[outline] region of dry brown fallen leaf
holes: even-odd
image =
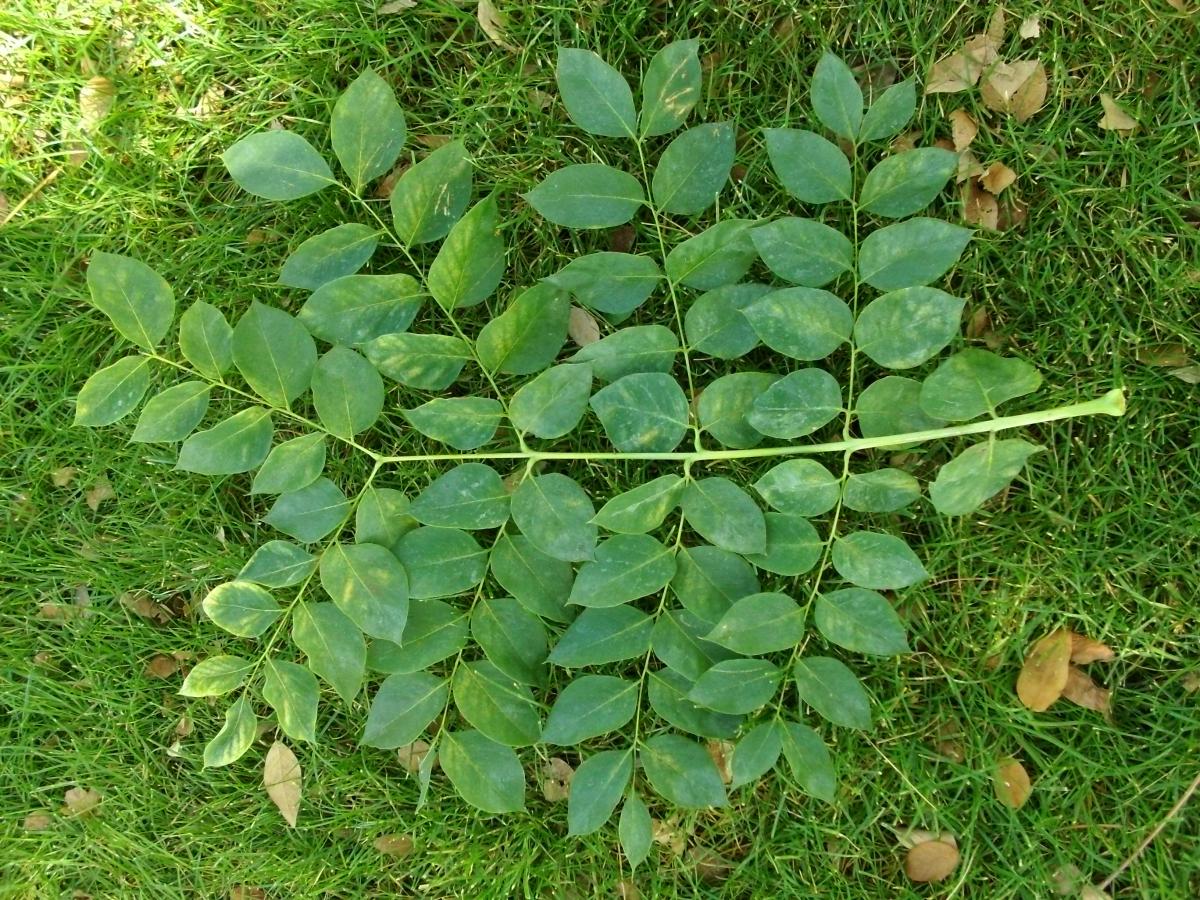
[[[966,181],[975,179],[984,174],[984,169],[970,149],[965,149],[959,155],[958,167],[955,178],[957,184],[961,184]]]
[[[373,843],[374,848],[379,852],[385,855],[401,858],[410,855],[414,848],[414,841],[411,836],[398,834],[387,834],[376,838]]]
[[[980,176],[980,184],[984,189],[997,196],[1016,181],[1017,175],[1012,169],[1000,162],[995,162]]]
[[[936,62],[931,70],[924,89],[926,94],[941,93],[954,93],[966,90],[976,85],[985,69],[998,60],[998,46],[986,33],[973,36],[965,42],[961,50],[943,57]]]
[[[617,896],[618,900],[640,900],[640,894],[635,883],[627,879],[622,879],[617,884]]]
[[[682,856],[686,849],[688,835],[679,825],[678,816],[673,816],[665,820],[652,818],[652,838],[655,843],[668,847],[676,857]]]
[[[706,748],[724,783],[729,785],[732,781],[732,775],[730,765],[734,744],[729,741],[712,739],[707,742]]]
[[[64,815],[77,816],[88,816],[94,814],[102,799],[101,794],[93,789],[76,787],[67,790],[64,795],[64,806],[62,810]]]
[[[90,78],[79,91],[80,127],[84,133],[92,133],[113,108],[116,96],[116,88],[112,81],[104,76],[97,75]]]
[[[116,494],[110,482],[104,478],[100,478],[94,485],[87,489],[84,493],[86,505],[94,512],[98,510],[99,506],[104,502],[108,500],[112,500],[116,498]]]
[[[985,31],[986,36],[997,48],[1003,44],[1005,34],[1007,18],[1006,11],[1003,5],[998,5],[990,18]]]
[[[911,881],[921,883],[942,881],[950,875],[958,865],[960,854],[955,846],[940,840],[931,840],[912,847],[908,852],[905,862],[905,873]]]
[[[1017,693],[1023,705],[1035,712],[1045,711],[1060,697],[1067,682],[1071,644],[1070,631],[1060,628],[1036,642],[1027,655],[1016,684]]]
[[[1026,121],[1042,108],[1046,100],[1048,85],[1044,66],[1037,60],[1023,60],[1010,63],[998,62],[988,72],[981,85],[980,97],[985,106],[996,112],[1011,114],[1018,122]]]
[[[422,740],[417,740],[397,749],[397,757],[403,768],[410,774],[417,773],[423,760],[430,750],[430,745]]]
[[[542,785],[544,798],[550,802],[558,802],[565,801],[569,798],[571,781],[575,770],[564,760],[558,757],[551,757],[542,769]]]
[[[517,48],[508,40],[505,18],[496,7],[492,0],[479,0],[477,8],[477,18],[481,28],[493,43],[502,48],[511,52],[517,52]]]
[[[974,118],[964,109],[958,108],[948,114],[948,118],[951,124],[953,148],[957,152],[965,151],[978,135],[978,125]]]
[[[23,828],[27,831],[42,831],[48,829],[52,823],[52,816],[48,811],[41,810],[30,813],[26,816],[23,822]]]
[[[295,827],[297,821],[302,789],[302,774],[300,765],[293,751],[281,741],[275,741],[269,749],[265,757],[263,775],[263,785],[267,793],[289,826]]]
[[[963,184],[961,190],[963,206],[963,219],[966,224],[981,227],[986,229],[995,230],[999,228],[999,207],[996,197],[985,190],[979,185],[976,178],[970,177]]]
[[[398,13],[416,7],[418,0],[392,0],[379,6],[376,12],[381,15],[386,15]]]
[[[1110,691],[1097,685],[1087,673],[1074,666],[1069,666],[1068,677],[1062,693],[1063,698],[1082,707],[1100,712],[1108,719],[1111,718],[1110,700],[1112,695]]]
[[[149,677],[164,679],[171,677],[178,669],[178,661],[170,655],[158,654],[152,658],[145,668],[145,674]]]
[[[1027,801],[1032,791],[1031,780],[1026,770],[1020,762],[1010,756],[998,761],[993,774],[993,782],[996,795],[1002,804],[1014,810],[1020,809]]]
[[[1185,345],[1180,343],[1163,343],[1139,347],[1136,352],[1137,361],[1144,365],[1159,367],[1176,367],[1189,365],[1192,361]]]
[[[1039,15],[1033,15],[1025,18],[1019,25],[1018,31],[1019,37],[1026,40],[1038,38],[1041,32],[1040,19]]]
[[[74,466],[65,466],[56,469],[51,472],[51,479],[54,486],[60,488],[69,486],[74,479],[78,471]]]
[[[144,593],[127,592],[120,595],[119,601],[123,607],[136,615],[164,624],[175,617],[169,608],[153,600]]]
[[[1102,661],[1106,662],[1115,659],[1115,652],[1105,644],[1086,636],[1071,631],[1071,646],[1070,661],[1078,665],[1085,665],[1093,662]]]
[[[260,887],[250,886],[244,885],[235,885],[231,890],[229,896],[229,900],[265,900],[267,895],[264,889]]]
[[[1104,113],[1099,122],[1099,128],[1107,130],[1113,130],[1124,135],[1128,135],[1140,124],[1122,108],[1118,105],[1113,97],[1106,93],[1101,93],[1099,97]]]
[[[568,334],[578,347],[583,347],[600,340],[600,329],[597,321],[591,313],[581,308],[572,306],[569,313]]]
[[[1111,900],[1111,895],[1097,887],[1090,885],[1085,885],[1080,890],[1079,895],[1079,900]]]
[[[690,849],[687,855],[697,874],[703,881],[711,883],[726,880],[733,868],[732,862],[714,851],[705,847],[695,846]]]

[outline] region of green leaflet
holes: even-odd
[[[750,234],[757,252],[770,270],[789,282],[815,288],[823,286],[853,267],[853,247],[848,238],[832,227],[810,219],[785,217],[753,229]]]
[[[370,670],[391,674],[406,674],[421,671],[456,654],[465,647],[468,636],[467,614],[441,601],[428,599],[411,601],[401,645],[385,640],[374,640],[368,645],[366,663]]]
[[[472,611],[470,624],[471,634],[490,662],[506,675],[522,683],[541,686],[545,681],[545,661],[548,654],[547,631],[540,619],[510,596],[478,601]]]
[[[302,324],[281,310],[266,306],[255,301],[234,327],[232,341],[233,360],[239,372],[254,391],[271,405],[285,408],[308,388],[318,358],[314,341]]]
[[[493,578],[526,609],[539,616],[560,622],[570,622],[571,615],[565,606],[574,577],[570,562],[556,559],[542,552],[525,535],[502,535],[496,542],[489,560]]]
[[[509,403],[508,414],[515,428],[539,438],[550,439],[561,437],[572,431],[579,422],[587,408],[592,386],[592,367],[587,364],[564,364],[549,368],[525,384],[514,393]]]
[[[656,205],[664,212],[681,215],[697,215],[712,206],[727,180],[734,161],[735,139],[733,124],[728,122],[699,125],[687,130],[674,139],[663,152],[652,178],[651,193]]]
[[[403,243],[410,246],[442,239],[462,216],[470,201],[473,184],[473,170],[464,145],[461,141],[453,141],[434,150],[425,158],[406,170],[394,186],[390,198],[390,209],[395,232]]]
[[[901,538],[882,533],[859,531],[835,539],[832,548],[832,563],[838,574],[856,586],[878,590],[894,590],[913,585],[929,577],[919,559]]]
[[[309,668],[324,679],[347,704],[353,701],[361,687],[365,670],[366,647],[361,632],[333,603],[299,602],[292,612],[292,640],[306,656]]]
[[[426,284],[430,293],[438,304],[446,311],[477,305],[493,293],[502,278],[505,264],[505,245],[497,232],[500,224],[497,201],[494,194],[476,204],[451,227],[427,274]]]
[[[567,166],[552,173],[533,189],[522,196],[540,214],[551,222],[571,228],[590,229],[613,227],[630,221],[646,199],[641,184],[632,175],[603,164],[589,163]]]
[[[333,543],[321,556],[319,571],[322,586],[341,612],[367,635],[401,643],[409,608],[409,591],[407,574],[397,559],[389,550],[374,544],[351,544]]]
[[[482,581],[487,567],[487,552],[467,533],[458,529],[431,527],[420,527],[403,535],[397,543],[395,551],[409,578],[409,594],[412,599],[448,597],[470,590]]]
[[[837,660],[827,657],[803,657],[795,662],[794,674],[797,690],[801,700],[811,706],[821,715],[834,724],[869,731],[872,725],[869,700],[859,680],[846,666]]]
[[[568,832],[572,835],[584,835],[596,831],[608,821],[620,800],[631,778],[633,770],[633,753],[628,750],[609,750],[589,755],[577,769],[572,780],[573,789],[568,798]]]
[[[922,409],[920,403],[921,382],[898,376],[887,376],[868,385],[858,396],[855,411],[860,431],[864,437],[879,437],[896,434],[904,434],[943,427],[947,420],[930,417]]]
[[[525,777],[519,760],[513,750],[486,737],[477,731],[444,732],[441,740],[438,760],[454,788],[468,803],[488,813],[499,814],[519,811],[524,808]]]
[[[919,498],[921,491],[919,482],[911,474],[895,468],[885,468],[870,472],[850,474],[843,487],[843,502],[847,508],[863,512],[892,512],[908,506]]]
[[[778,513],[767,513],[765,517],[767,538],[765,551],[760,554],[749,554],[745,558],[760,569],[781,575],[796,576],[811,570],[819,561],[824,545],[815,528],[803,517]]]
[[[206,615],[223,630],[238,636],[252,638],[260,636],[284,613],[281,607],[267,591],[256,584],[240,581],[232,581],[217,586],[204,597],[202,607]]]
[[[203,301],[196,301],[180,317],[179,344],[182,354],[198,372],[215,381],[232,366],[232,329],[221,312],[215,307]]]
[[[550,712],[542,737],[545,744],[574,745],[589,738],[614,731],[624,726],[634,717],[639,691],[639,682],[604,675],[584,675],[571,682],[559,694]]]
[[[315,677],[309,669],[299,664],[267,657],[264,672],[263,697],[275,711],[280,728],[287,736],[296,739],[316,743],[316,720],[319,698],[319,688]]]
[[[580,304],[607,315],[624,317],[646,302],[662,277],[657,262],[650,256],[611,252],[598,252],[577,257],[546,280],[570,292]]]
[[[268,587],[281,588],[295,585],[305,580],[316,568],[317,558],[290,542],[273,539],[257,549],[237,575],[237,580],[253,582]]]
[[[195,665],[187,675],[179,692],[184,697],[200,697],[221,696],[234,690],[242,684],[253,669],[253,664],[240,657],[228,655],[217,655],[206,658]]]
[[[347,439],[371,427],[382,413],[385,391],[381,375],[367,360],[353,350],[343,347],[334,347],[319,359],[313,372],[311,386],[313,403],[320,421],[333,435]]]
[[[353,81],[334,106],[330,122],[331,142],[334,152],[342,166],[348,173],[355,188],[359,189],[369,181],[388,172],[399,156],[407,135],[405,117],[389,84],[374,71],[366,70]]]
[[[849,339],[854,321],[850,309],[840,298],[826,291],[807,287],[794,287],[771,292],[748,304],[743,311],[757,335],[767,346],[791,358],[806,361],[823,359]]]
[[[832,643],[854,652],[886,656],[909,652],[903,625],[898,615],[885,598],[877,592],[858,588],[849,588],[818,595],[813,619],[820,633]]]
[[[732,779],[730,786],[734,788],[755,782],[774,767],[782,749],[781,729],[773,722],[755,726],[736,743],[730,762]]]
[[[701,96],[702,74],[698,54],[699,41],[692,39],[671,42],[657,52],[647,67],[641,87],[641,109],[638,122],[639,132],[643,137],[657,136],[671,132],[682,125]]]
[[[679,348],[679,340],[671,330],[661,325],[627,327],[582,348],[572,357],[571,363],[589,363],[595,377],[600,381],[613,382],[628,375],[644,373],[666,373],[670,371]]]
[[[311,543],[321,540],[343,524],[350,511],[350,502],[338,487],[327,478],[321,477],[306,487],[281,494],[262,521],[303,543]]]
[[[933,147],[910,150],[885,158],[868,173],[860,192],[859,202],[863,210],[883,217],[898,218],[910,215],[923,209],[931,203],[958,168],[958,155],[951,151]]]
[[[222,161],[233,179],[244,191],[268,200],[285,201],[301,198],[336,183],[331,170],[323,158],[303,137],[288,131],[272,130],[251,135],[238,141],[222,154]]]
[[[752,566],[735,553],[712,546],[682,547],[677,556],[677,571],[670,588],[686,609],[710,626],[719,620],[734,602],[746,596],[759,592],[760,586]]]
[[[634,606],[623,605],[614,607],[585,609],[571,624],[553,648],[548,658],[549,662],[567,668],[599,665],[642,656],[649,650],[653,620]]]
[[[374,543],[392,549],[403,535],[417,527],[418,523],[408,513],[410,502],[406,495],[393,489],[370,486],[362,495],[355,513],[355,542],[360,543]]]
[[[516,747],[536,743],[540,738],[541,730],[537,707],[528,688],[505,674],[489,661],[459,664],[455,672],[452,690],[455,704],[463,718],[487,737],[502,744]]]
[[[702,737],[717,738],[732,738],[745,717],[711,711],[698,706],[687,697],[694,683],[676,671],[663,669],[649,674],[646,691],[651,708],[668,723],[681,731]]]
[[[748,425],[764,435],[784,439],[793,439],[813,433],[843,413],[841,389],[836,380],[824,369],[808,368],[792,372],[776,381],[755,397],[747,418]]]
[[[660,526],[670,512],[677,505],[683,486],[683,480],[679,475],[671,473],[660,477],[610,499],[592,519],[593,523],[610,531],[627,534],[644,534]]]
[[[674,379],[663,373],[638,373],[623,376],[591,397],[590,405],[600,420],[606,434],[615,447],[621,452],[661,452],[673,450],[683,438],[688,428],[688,404],[682,389]]]
[[[828,128],[847,140],[853,141],[858,137],[863,118],[863,96],[854,75],[842,60],[827,51],[822,56],[814,72],[811,87],[811,100],[818,119]]]
[[[144,407],[130,440],[136,442],[173,442],[182,440],[195,429],[203,418],[208,408],[210,396],[209,385],[199,381],[186,381],[169,388],[150,399]]]
[[[740,714],[749,713],[767,704],[775,695],[783,674],[779,668],[766,660],[756,659],[730,659],[717,662],[698,677],[688,695],[690,700],[705,708],[728,714]]]
[[[696,532],[719,547],[741,554],[764,552],[766,545],[766,526],[762,511],[745,491],[723,477],[709,477],[690,482],[685,488],[680,503],[685,520]]]
[[[379,237],[375,230],[362,224],[348,223],[331,228],[304,241],[285,261],[279,277],[279,284],[314,291],[332,280],[351,275],[361,269],[375,252]]]
[[[361,741],[363,745],[385,749],[392,749],[409,744],[416,740],[442,711],[450,688],[445,680],[423,672],[405,674],[394,674],[383,680],[372,702]]]
[[[643,800],[635,793],[631,793],[626,797],[619,820],[618,833],[622,850],[633,869],[646,860],[652,848],[653,832],[653,821]]]
[[[746,306],[773,289],[767,285],[748,283],[724,286],[707,292],[696,299],[688,309],[684,321],[685,336],[691,349],[722,359],[735,359],[753,350],[759,343],[758,337],[742,312]]]
[[[316,337],[333,344],[358,345],[382,336],[405,331],[412,323],[423,302],[424,292],[415,278],[405,274],[379,275],[352,275],[332,279],[323,284],[308,298],[296,317]]]
[[[255,476],[250,489],[251,494],[279,494],[299,490],[310,485],[319,478],[325,466],[326,456],[325,434],[313,433],[288,440],[273,447]]]
[[[736,449],[753,448],[761,442],[764,433],[752,426],[748,418],[759,397],[775,383],[777,376],[759,372],[735,372],[718,378],[703,389],[697,405],[697,412],[701,428],[708,432],[723,446]]]
[[[805,459],[793,459],[776,465],[766,473],[753,485],[755,490],[773,508],[783,513],[804,516],[815,516],[827,512],[836,505],[840,492],[840,482],[825,466],[815,460]]]
[[[860,350],[878,364],[887,368],[904,369],[916,367],[931,358],[947,346],[958,333],[965,301],[932,287],[916,286],[892,291],[874,299],[859,315],[854,330],[854,342]]]
[[[436,398],[413,409],[403,411],[404,416],[413,427],[422,434],[458,450],[466,451],[475,449],[491,441],[503,417],[503,409],[498,401],[481,397]]]
[[[932,283],[946,273],[958,260],[972,236],[972,230],[931,218],[917,217],[878,229],[867,236],[861,245],[858,262],[859,277],[863,281],[881,290],[888,291]]]
[[[382,335],[366,343],[362,349],[367,358],[383,375],[409,387],[432,391],[442,391],[457,379],[464,366],[471,358],[471,350],[464,340],[452,336],[428,334],[394,333]]]
[[[1020,439],[997,439],[993,438],[971,446],[942,467],[930,488],[930,499],[939,513],[954,516],[968,514],[1005,488],[1020,473],[1029,457],[1043,448]]]
[[[260,465],[268,455],[273,433],[270,413],[262,408],[251,407],[225,419],[209,429],[195,433],[186,439],[181,447],[176,467],[180,470],[209,475],[226,475],[248,471]]]
[[[144,263],[126,256],[95,251],[91,255],[86,276],[89,291],[93,305],[108,316],[120,334],[142,348],[153,351],[165,335],[174,316],[175,301],[172,289],[160,275]]]
[[[985,350],[966,349],[947,359],[925,380],[920,389],[920,408],[927,416],[954,421],[970,419],[985,413],[995,414],[996,407],[1006,401],[1035,391],[1041,385],[1041,375],[1033,366],[1019,359],[1002,357]]]
[[[550,473],[545,475],[526,477],[512,494],[511,513],[514,523],[535,547],[553,558],[570,562],[583,561],[592,559],[598,537],[597,527],[590,522],[596,511],[589,497],[573,479],[559,473]]]
[[[704,639],[704,635],[711,631],[711,623],[706,622],[685,609],[665,610],[656,618],[651,638],[651,646],[655,656],[665,665],[687,679],[694,681],[717,662],[734,657],[735,653]]]
[[[740,219],[726,219],[715,224],[699,234],[674,247],[665,258],[665,272],[672,282],[701,290],[710,290],[737,282],[746,274],[757,257],[757,250],[750,234],[756,222]]]
[[[666,547],[654,538],[644,534],[619,534],[599,544],[595,551],[595,559],[584,563],[580,568],[569,598],[570,603],[591,607],[608,607],[620,605],[657,592],[668,584],[675,573],[674,549]]]
[[[257,718],[247,698],[243,695],[226,710],[224,725],[215,737],[206,745],[203,755],[203,763],[205,768],[226,766],[234,762],[247,752],[254,740],[257,724]]]
[[[543,282],[520,293],[504,312],[484,326],[477,338],[475,347],[480,363],[489,371],[520,375],[531,374],[542,370],[551,364],[566,341],[570,306],[567,294],[555,285]]]
[[[781,741],[781,749],[797,782],[804,791],[818,799],[832,803],[835,797],[836,781],[834,766],[827,747],[816,732],[808,726],[788,721],[780,721],[778,725]]]
[[[786,190],[802,202],[811,203],[825,203],[851,197],[852,179],[850,164],[844,153],[833,143],[810,131],[778,128],[765,130],[765,140],[772,167]]]
[[[650,738],[645,742],[639,757],[648,781],[657,792],[676,806],[688,809],[726,806],[727,801],[724,786],[712,758],[702,745],[676,735],[662,734]]]
[[[635,133],[636,117],[632,92],[628,84],[619,72],[591,51],[577,48],[559,48],[556,72],[556,78],[561,98],[572,121],[577,125],[592,134],[613,137],[633,137]]]
[[[899,134],[912,119],[916,108],[916,86],[914,80],[910,79],[893,85],[883,92],[867,110],[860,127],[859,140],[864,141],[880,140]]]
[[[792,648],[803,638],[805,623],[804,613],[791,597],[779,593],[758,593],[738,599],[721,618],[707,635],[706,639],[741,654],[758,655]]]
[[[125,357],[117,362],[94,373],[83,386],[77,399],[74,424],[78,426],[97,427],[112,424],[131,412],[141,401],[150,384],[149,359],[140,355]]]
[[[480,463],[464,463],[435,479],[409,506],[409,515],[421,524],[470,530],[501,527],[509,518],[509,495],[498,473],[490,466]]]

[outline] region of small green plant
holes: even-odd
[[[1057,419],[1124,411],[1120,391],[1069,406],[1000,417],[998,406],[1035,390],[1042,379],[1029,363],[970,348],[931,364],[958,336],[965,301],[931,285],[951,269],[971,239],[970,230],[918,214],[936,198],[957,167],[954,153],[928,147],[882,157],[871,148],[905,128],[916,108],[913,82],[894,85],[867,109],[851,71],[831,54],[817,65],[810,96],[816,117],[844,146],[808,130],[773,128],[764,135],[771,166],[787,193],[825,217],[723,218],[693,234],[688,221],[711,210],[728,181],[736,150],[732,122],[682,127],[701,96],[696,41],[666,45],[646,67],[639,111],[625,78],[589,50],[562,49],[556,77],[568,115],[589,134],[621,140],[640,163],[637,175],[594,161],[552,171],[525,199],[549,222],[577,230],[617,227],[639,216],[659,255],[601,252],[580,256],[497,308],[487,304],[505,276],[500,207],[494,194],[472,204],[473,168],[463,142],[446,143],[402,173],[381,216],[362,188],[391,170],[406,144],[406,119],[384,79],[368,71],[352,84],[332,110],[330,144],[350,183],[341,183],[313,145],[286,130],[249,135],[223,155],[232,178],[251,195],[286,202],[335,186],[358,202],[368,222],[340,224],[305,240],[284,262],[279,283],[311,293],[296,316],[254,301],[232,328],[218,309],[198,301],[179,318],[176,353],[163,347],[176,315],[172,288],[146,264],[97,251],[86,273],[92,300],[139,351],[92,375],[78,396],[77,423],[107,426],[133,411],[156,380],[183,377],[145,403],[131,439],[180,443],[177,468],[218,477],[253,472],[249,493],[277,496],[263,520],[292,540],[270,540],[202,602],[211,621],[243,642],[194,666],[181,688],[186,697],[237,696],[204,752],[205,766],[229,765],[249,750],[264,705],[292,741],[317,741],[320,679],[348,706],[371,684],[362,744],[390,750],[429,740],[417,774],[424,803],[436,761],[465,801],[494,814],[523,808],[526,776],[515,748],[554,744],[579,754],[566,817],[575,835],[601,829],[620,804],[619,841],[633,865],[647,857],[652,834],[645,789],[682,808],[723,806],[728,787],[699,738],[735,740],[727,779],[733,789],[756,782],[784,758],[799,788],[826,802],[836,799],[835,765],[811,713],[832,727],[870,729],[870,700],[843,655],[907,653],[905,630],[884,591],[902,591],[929,576],[902,537],[857,523],[917,504],[923,487],[909,470],[875,466],[878,451],[977,434],[982,438],[941,466],[927,496],[940,514],[965,516],[1008,485],[1038,446],[1000,433]],[[349,493],[323,473],[331,441],[369,461],[369,475]],[[603,319],[606,334],[565,355],[573,301]],[[641,482],[597,506],[583,484],[614,468]],[[247,407],[200,431],[214,388]],[[430,475],[412,498],[384,484],[399,467]],[[382,241],[402,270],[360,275]],[[744,280],[760,263],[785,286]],[[465,370],[487,391],[455,390]],[[418,257],[440,240],[423,277]]]

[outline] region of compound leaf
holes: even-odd
[[[499,234],[499,210],[494,193],[478,203],[451,227],[427,274],[426,281],[429,292],[442,308],[447,311],[477,305],[493,293],[502,278],[505,264],[505,245]]]
[[[644,137],[656,136],[668,133],[681,126],[700,98],[702,81],[701,68],[697,53],[699,42],[695,39],[670,42],[656,53],[647,67],[641,86],[641,109],[639,119],[639,133]]]
[[[301,136],[288,131],[273,130],[249,135],[229,147],[222,155],[222,161],[233,179],[242,189],[256,196],[275,201],[286,201],[301,198],[336,183],[331,169],[317,151]]]
[[[943,515],[966,515],[1008,486],[1021,471],[1029,457],[1043,448],[1020,439],[997,439],[993,437],[969,448],[944,465],[930,486],[930,498],[936,510]]]
[[[859,202],[862,210],[889,218],[898,218],[916,213],[930,204],[957,170],[958,154],[935,146],[910,150],[885,158],[868,173],[860,192]]]
[[[633,137],[635,133],[636,117],[632,91],[622,75],[592,51],[578,48],[559,48],[556,77],[561,98],[572,121],[591,134],[613,137]]]
[[[646,199],[641,184],[632,175],[604,164],[587,163],[566,166],[553,172],[533,189],[522,196],[542,216],[555,224],[578,229],[593,229],[613,227],[630,221]]]
[[[270,412],[258,407],[253,407],[235,414],[206,430],[194,433],[186,439],[181,447],[176,467],[181,470],[208,475],[225,475],[246,472],[261,464],[269,453],[273,432]]]
[[[932,287],[917,286],[898,289],[875,298],[859,315],[854,327],[854,342],[862,352],[882,367],[897,369],[912,368],[930,359],[948,345],[958,333],[965,301]]]
[[[930,577],[919,559],[901,538],[883,533],[860,531],[835,539],[831,552],[832,563],[838,574],[856,586],[876,590],[894,590],[913,585]]]
[[[872,727],[869,699],[858,678],[840,661],[827,657],[803,657],[795,662],[794,673],[798,694],[801,700],[811,706],[822,716],[834,724],[869,731]]]
[[[765,129],[766,146],[772,166],[785,190],[804,203],[822,203],[851,198],[852,178],[849,160],[835,144],[810,131],[783,128]]]
[[[595,394],[590,402],[609,439],[620,452],[664,452],[673,450],[683,438],[688,428],[688,405],[683,390],[673,378],[663,373],[637,373],[623,376]]]
[[[492,439],[503,417],[503,407],[495,399],[480,397],[435,398],[413,409],[403,411],[404,416],[413,427],[422,434],[458,450],[465,451],[476,449]]]
[[[848,238],[836,229],[815,220],[795,217],[784,217],[751,230],[750,234],[758,254],[772,272],[789,282],[814,288],[822,286],[853,267],[853,248]]]
[[[165,335],[174,316],[175,302],[173,292],[165,279],[146,264],[127,256],[96,251],[91,254],[86,276],[92,303],[110,318],[114,326],[121,335],[144,349],[153,350]]]
[[[379,237],[374,229],[358,223],[347,223],[329,229],[306,240],[286,259],[279,277],[279,284],[313,291],[335,279],[354,274],[369,260],[377,246]]]
[[[309,668],[324,679],[347,704],[354,700],[362,684],[365,668],[366,649],[362,633],[333,603],[300,602],[295,607],[292,619],[292,640],[306,656]]]
[[[232,345],[233,360],[239,372],[254,391],[274,407],[286,407],[309,387],[317,359],[317,350],[312,337],[301,323],[283,311],[255,301],[233,328]]]
[[[700,125],[687,130],[674,139],[663,152],[652,177],[651,192],[658,209],[671,214],[696,215],[711,206],[728,179],[735,155],[735,136],[732,122],[723,122]]]
[[[335,155],[349,175],[356,190],[369,181],[387,172],[397,160],[405,142],[407,131],[405,118],[393,91],[386,81],[372,70],[366,70],[355,79],[336,102],[330,120],[331,142]]]

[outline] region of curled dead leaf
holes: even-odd
[[[1019,122],[1024,122],[1041,109],[1045,102],[1048,90],[1048,84],[1044,66],[1038,60],[1024,60],[1011,63],[999,62],[992,67],[982,82],[980,96],[983,103],[991,110],[1012,115]]]
[[[733,781],[730,765],[734,744],[729,741],[713,739],[707,742],[706,748],[725,784],[729,784]]]
[[[956,183],[960,184],[970,179],[975,179],[984,174],[984,169],[970,149],[965,149],[960,153],[956,175]]]
[[[1016,181],[1018,175],[1010,168],[1000,161],[991,164],[980,178],[980,184],[984,189],[997,196]]]
[[[963,219],[966,224],[993,230],[997,230],[999,223],[999,206],[995,196],[981,187],[975,177],[969,178],[962,184],[961,193],[963,205]]]
[[[688,857],[698,876],[704,881],[712,883],[725,880],[732,871],[733,863],[711,849],[699,846],[694,846],[688,852]]]
[[[68,487],[75,477],[78,471],[74,466],[65,466],[56,469],[51,472],[51,480],[53,485],[58,488]]]
[[[93,815],[102,801],[101,793],[89,788],[76,787],[67,790],[64,794],[64,806],[62,810],[64,815],[77,816],[83,817]]]
[[[145,593],[125,592],[118,598],[122,606],[134,614],[163,624],[171,620],[174,616],[169,608],[153,600]]]
[[[960,108],[951,111],[948,115],[952,131],[953,147],[956,152],[962,152],[973,142],[979,132],[977,121],[965,110]]]
[[[1002,804],[1014,810],[1020,809],[1027,801],[1032,791],[1031,780],[1026,770],[1020,762],[1011,757],[1005,757],[998,762],[993,773],[993,783],[996,795]]]
[[[934,64],[927,79],[925,89],[925,94],[942,93],[953,93],[966,90],[976,85],[985,69],[995,63],[998,58],[998,44],[985,34],[979,34],[972,37],[965,42],[961,50],[943,57]]]
[[[1061,697],[1082,707],[1101,712],[1107,719],[1111,717],[1110,701],[1111,695],[1110,691],[1097,685],[1086,672],[1074,666],[1069,666],[1068,675]]]
[[[1071,642],[1070,661],[1078,665],[1084,665],[1094,662],[1101,661],[1105,662],[1115,660],[1115,652],[1105,644],[1086,636],[1071,631]]]
[[[1116,102],[1112,96],[1106,93],[1101,93],[1099,97],[1104,113],[1099,122],[1099,127],[1106,130],[1113,130],[1126,135],[1130,133],[1140,124],[1120,106]]]
[[[417,773],[425,757],[430,751],[430,745],[421,739],[397,748],[397,757],[402,767],[410,774]]]
[[[84,84],[79,93],[80,127],[85,133],[92,133],[99,124],[112,110],[116,95],[116,88],[112,81],[105,76],[95,75]]]
[[[31,813],[26,816],[23,822],[23,828],[27,831],[42,831],[48,829],[52,823],[52,816],[48,811],[40,810]]]
[[[106,478],[101,478],[92,486],[87,489],[84,493],[86,505],[94,512],[98,510],[99,506],[106,501],[115,499],[117,495],[110,482]]]
[[[666,820],[652,819],[652,836],[654,843],[667,846],[676,857],[682,856],[687,846],[687,835],[683,829],[679,827],[678,818],[674,816]]]
[[[1006,11],[1003,5],[998,5],[989,20],[985,33],[986,37],[997,47],[1002,45],[1005,34],[1007,18]]]
[[[1040,22],[1040,17],[1037,15],[1033,15],[1022,20],[1018,29],[1018,33],[1020,38],[1025,40],[1034,39],[1040,36],[1041,31]]]
[[[161,679],[165,679],[170,677],[175,674],[178,669],[178,661],[172,656],[162,654],[158,654],[152,658],[145,668],[145,674],[149,677]]]
[[[386,834],[375,839],[373,843],[374,848],[382,854],[398,858],[402,858],[411,854],[415,845],[412,836],[397,834]]]
[[[905,873],[911,881],[921,883],[942,881],[950,875],[958,865],[960,854],[957,848],[948,843],[938,840],[931,840],[912,847],[908,852],[905,862]]]
[[[574,769],[564,760],[558,757],[551,757],[543,767],[542,772],[543,780],[542,785],[544,798],[550,802],[559,802],[569,799],[571,782],[574,774]]]
[[[269,749],[265,757],[263,775],[263,785],[268,795],[290,827],[295,827],[297,821],[302,789],[302,774],[300,765],[293,751],[281,741],[275,741]]]
[[[583,347],[600,340],[600,330],[596,318],[589,312],[576,306],[572,306],[569,313],[568,328],[568,334],[578,347]]]
[[[477,19],[481,28],[491,41],[498,46],[510,52],[517,52],[517,48],[509,42],[506,30],[506,19],[491,0],[479,0],[477,8]]]
[[[892,140],[889,150],[892,154],[896,154],[909,151],[915,148],[922,135],[920,131],[914,130],[900,134]]]
[[[382,15],[386,15],[398,13],[416,7],[418,0],[391,0],[391,2],[384,3],[377,8],[376,13]]]
[[[1035,712],[1046,711],[1061,695],[1068,679],[1071,642],[1071,633],[1065,629],[1057,629],[1034,644],[1027,655],[1016,684],[1017,693],[1023,705]]]

